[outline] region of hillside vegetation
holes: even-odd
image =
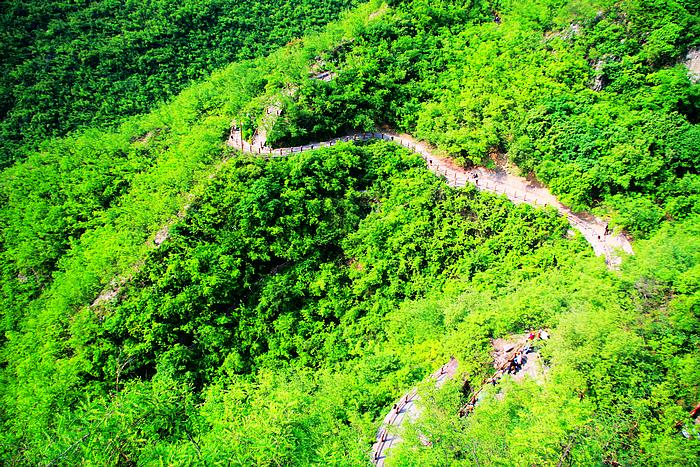
[[[696,169],[700,160],[700,85],[689,82],[686,69],[680,62],[689,49],[700,44],[700,8],[696,1],[661,2],[642,0],[571,2],[528,1],[470,2],[456,6],[450,2],[398,2],[390,15],[360,32],[351,46],[327,54],[329,62],[341,73],[331,82],[303,81],[295,98],[287,100],[286,115],[270,134],[271,141],[286,145],[352,128],[368,129],[381,123],[412,132],[446,151],[464,164],[488,163],[490,155],[505,152],[524,174],[533,173],[567,205],[579,210],[602,205],[611,213],[613,222],[638,237],[648,234],[665,218],[679,219],[698,213],[700,184]]]
[[[68,2],[64,0],[33,2],[10,0],[0,5],[0,47],[4,48],[0,60],[0,166],[23,159],[29,147],[51,136],[61,136],[75,129],[118,122],[127,116],[143,113],[178,93],[193,80],[205,78],[213,71],[236,60],[258,57],[337,18],[342,11],[358,3],[351,0],[325,0],[257,1],[253,0],[119,1],[109,0]]]
[[[698,85],[690,82],[679,59],[697,43],[698,7],[695,2],[530,1],[466,2],[414,0],[360,5],[324,28],[265,56],[229,64],[143,115],[128,117],[115,128],[91,128],[43,142],[0,175],[1,277],[0,458],[4,464],[99,465],[367,465],[378,426],[394,401],[454,355],[461,375],[438,392],[422,386],[422,415],[387,460],[392,465],[580,465],[697,465],[700,452],[698,429],[688,412],[700,402],[700,260]],[[241,154],[225,144],[234,119],[249,136],[275,104],[283,111],[268,133],[269,142],[281,146],[386,125],[418,135],[461,164],[492,164],[496,153],[524,172],[539,176],[564,202],[599,213],[633,234],[635,253],[612,272],[552,208],[536,208],[468,187],[455,190],[429,172],[421,158],[390,142],[348,143],[271,160]],[[488,392],[469,417],[456,416],[469,391],[492,373],[490,339],[546,327],[553,337],[539,348],[547,371],[543,379],[518,382],[508,377]],[[252,37],[251,54],[261,55],[286,34],[276,30],[269,42]],[[324,15],[333,18],[346,3],[309,3]],[[319,69],[337,73],[330,82],[308,78]],[[211,70],[232,56],[212,54]],[[168,19],[164,24],[182,34],[190,30]],[[185,82],[172,76],[171,93]],[[86,41],[95,31],[75,35]]]

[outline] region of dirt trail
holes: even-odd
[[[444,177],[447,183],[454,187],[464,187],[468,183],[475,185],[477,189],[504,195],[514,203],[525,203],[537,206],[550,206],[558,210],[561,215],[565,216],[573,228],[579,231],[593,248],[595,255],[604,256],[609,269],[618,269],[622,259],[619,252],[633,254],[631,243],[624,234],[614,234],[608,230],[606,222],[587,213],[575,213],[559,202],[555,196],[550,193],[548,189],[535,182],[508,173],[477,167],[467,169],[457,166],[451,159],[437,156],[434,149],[424,142],[418,141],[409,135],[384,132],[355,133],[327,141],[310,143],[306,145],[295,147],[273,149],[257,141],[252,144],[242,139],[240,130],[233,127],[227,144],[244,152],[261,155],[271,158],[286,156],[290,154],[332,146],[342,141],[367,141],[373,139],[393,141],[420,155],[426,162],[428,169],[440,177]]]

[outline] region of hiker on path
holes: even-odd
[[[523,360],[523,353],[521,352],[519,353],[518,353],[515,359],[516,365],[516,370],[520,368],[522,366]]]

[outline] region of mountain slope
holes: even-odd
[[[0,167],[27,157],[23,144],[33,147],[36,143],[51,136],[61,136],[75,129],[118,122],[129,116],[143,113],[176,95],[192,81],[205,78],[213,71],[233,61],[259,57],[310,31],[318,30],[356,2],[336,0],[253,1],[203,0],[141,2],[125,1],[72,2],[52,1],[35,3],[14,0],[3,3],[0,10],[1,25],[0,44],[6,52],[2,54],[0,84]]]
[[[393,401],[453,355],[460,361],[460,375],[439,392],[422,392],[423,415],[389,459],[400,465],[557,463],[694,464],[700,451],[690,411],[700,400],[698,334],[700,223],[693,201],[697,168],[692,107],[670,108],[675,99],[692,101],[693,87],[673,60],[694,36],[657,32],[654,61],[645,43],[605,65],[609,83],[600,92],[587,88],[597,66],[586,55],[620,42],[606,27],[640,38],[637,26],[668,32],[667,21],[692,28],[693,3],[678,3],[658,18],[649,3],[460,3],[415,1],[363,5],[316,35],[307,36],[263,58],[230,65],[144,116],[130,118],[114,130],[89,130],[49,142],[0,176],[2,242],[1,459],[8,464],[366,464],[379,423]],[[281,144],[386,124],[414,131],[465,163],[508,159],[543,176],[554,191],[591,207],[637,233],[634,258],[624,258],[620,272],[609,271],[553,209],[538,209],[468,187],[455,190],[433,176],[419,157],[391,143],[344,144],[269,161],[239,153],[225,144],[235,120],[249,137],[279,101],[280,115],[267,137]],[[467,419],[456,416],[470,390],[492,373],[490,339],[547,327],[553,338],[540,349],[548,374],[540,381],[503,379]],[[630,135],[642,137],[651,127],[660,140],[634,160],[621,146]],[[595,183],[570,171],[579,163],[586,174],[607,168],[629,184],[603,177]],[[624,219],[616,202],[665,214]],[[586,120],[605,110],[614,124]],[[658,157],[674,165],[650,165]],[[326,71],[329,81],[309,78]],[[566,36],[577,29],[585,41]],[[433,443],[423,447],[419,433]],[[582,184],[563,187],[562,179]]]

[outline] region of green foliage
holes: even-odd
[[[2,172],[0,190],[4,202],[0,214],[2,233],[3,283],[12,288],[21,287],[31,297],[52,283],[55,270],[73,267],[84,270],[80,251],[93,258],[102,257],[104,262],[94,269],[103,284],[90,283],[88,289],[105,286],[117,272],[125,269],[137,251],[142,251],[144,242],[163,223],[182,208],[197,179],[221,153],[221,142],[229,121],[218,116],[204,117],[201,105],[222,106],[212,97],[203,97],[208,88],[225,82],[219,77],[186,93],[157,113],[125,124],[115,133],[88,131],[76,137],[53,141],[26,161]],[[19,296],[6,295],[5,319],[18,313],[27,313],[13,301]],[[110,241],[130,251],[121,257],[110,249],[105,251],[104,244]],[[251,72],[245,65],[231,69],[231,75],[245,77]],[[242,89],[235,92],[245,95],[250,90]],[[65,258],[70,250],[72,259]]]
[[[608,463],[658,465],[694,463],[700,451],[700,441],[694,438],[686,439],[680,432],[697,433],[687,412],[697,404],[699,389],[697,334],[698,288],[698,216],[677,225],[663,227],[650,241],[637,244],[638,254],[626,263],[621,281],[592,272],[578,261],[560,263],[558,270],[538,273],[494,293],[478,294],[474,287],[483,287],[484,281],[473,284],[458,301],[448,294],[449,308],[468,309],[448,321],[457,325],[445,328],[450,335],[433,341],[448,342],[448,350],[467,363],[467,383],[479,385],[485,371],[468,363],[479,356],[488,343],[474,344],[482,337],[497,336],[538,326],[550,326],[552,339],[537,345],[546,370],[539,378],[517,382],[508,376],[496,386],[488,385],[473,414],[460,420],[454,414],[463,398],[457,385],[435,393],[422,388],[427,397],[420,420],[406,431],[404,443],[388,458],[396,465],[492,464],[555,464],[569,445],[568,461],[574,464]],[[434,443],[429,449],[419,444],[419,433]],[[530,318],[520,322],[511,319],[524,311]],[[532,316],[541,306],[549,316]],[[413,346],[420,350],[427,344]],[[453,310],[444,316],[455,316]]]
[[[556,464],[569,445],[568,461],[575,464],[693,465],[700,454],[700,443],[688,411],[700,401],[699,254],[697,89],[674,62],[696,41],[697,4],[672,1],[666,10],[648,1],[550,1],[453,3],[418,0],[364,5],[321,34],[304,38],[262,59],[230,65],[145,116],[131,118],[112,131],[91,130],[48,141],[0,176],[2,331],[0,377],[0,459],[7,464],[130,464],[359,465],[366,462],[378,425],[393,402],[452,355],[460,361],[460,376],[440,390],[421,384],[422,416],[403,433],[403,444],[390,452],[389,462],[400,465],[495,464]],[[281,98],[284,110],[269,136],[279,146],[386,123],[429,140],[468,165],[503,150],[525,172],[533,172],[573,208],[594,206],[641,239],[619,273],[608,271],[579,234],[567,239],[568,224],[552,209],[537,209],[469,188],[454,190],[425,169],[423,160],[390,143],[347,144],[269,161],[241,155],[223,145],[233,118],[250,134],[267,106]],[[491,340],[546,326],[553,338],[539,344],[543,377],[489,386],[473,414],[460,420],[455,414],[469,392],[492,373]],[[28,7],[25,16],[39,22],[106,6]],[[186,37],[205,37],[219,29],[191,32],[212,17],[183,5]],[[319,58],[339,76],[330,82],[308,80],[309,66]],[[250,44],[271,44],[289,32],[277,31],[268,43],[251,33]],[[605,83],[599,92],[587,88],[596,75]],[[420,445],[420,433],[433,442],[431,449]]]
[[[48,454],[36,434],[51,429],[50,419],[33,416],[32,404],[44,415],[58,411],[62,418],[86,426],[82,392],[86,388],[105,407],[122,404],[114,391],[153,391],[147,381],[170,377],[195,398],[240,379],[258,381],[269,371],[292,372],[296,368],[327,368],[335,375],[345,367],[364,366],[376,347],[366,339],[385,340],[382,317],[402,300],[421,296],[456,275],[467,278],[496,266],[508,270],[521,268],[523,254],[561,240],[565,224],[551,212],[538,213],[527,206],[513,208],[501,198],[478,196],[474,190],[453,192],[422,168],[423,161],[386,142],[359,148],[350,144],[270,162],[243,158],[231,159],[206,186],[184,220],[170,227],[170,238],[151,254],[120,290],[118,303],[83,308],[71,318],[66,306],[87,295],[60,298],[55,295],[34,303],[37,321],[28,318],[6,347],[8,385],[5,390],[6,429],[13,442],[27,446],[26,459],[46,459],[68,448],[75,431],[60,434]],[[129,421],[139,419],[138,411],[99,428],[85,428],[95,442],[71,453],[79,458],[91,458],[113,428],[122,440],[119,456],[130,459],[168,458],[164,451],[150,451],[136,441],[154,437]],[[308,446],[322,445],[320,429],[339,423],[335,418],[316,423],[320,408],[284,412],[291,420],[288,445],[269,459],[303,459]],[[187,446],[190,416],[184,411],[168,416],[177,421],[157,430],[166,444],[172,435]],[[391,394],[384,389],[368,398],[364,409],[335,417],[373,417]],[[253,423],[261,440],[268,436],[253,412],[234,417],[233,423]],[[69,269],[52,286],[54,295],[78,278],[77,271]],[[322,447],[337,455],[346,449],[354,459],[364,453],[354,442],[338,451],[330,446]],[[43,369],[61,366],[66,372],[48,384]],[[299,397],[286,395],[283,403],[301,404],[310,389],[300,389]],[[86,273],[103,264],[100,257],[83,258]],[[156,393],[141,404],[168,411]],[[42,385],[45,389],[34,396],[23,393],[27,386]],[[33,367],[26,367],[26,360],[8,357],[13,354],[31,356]],[[255,446],[243,449],[247,456],[264,455]],[[395,382],[398,388],[417,373],[409,372]],[[295,424],[323,425],[296,432]],[[49,346],[38,354],[37,341]],[[272,424],[270,429],[287,431],[283,426]],[[101,416],[113,418],[106,407]]]
[[[329,83],[300,81],[297,96],[286,103],[285,113],[272,134],[272,142],[282,145],[383,124],[408,131],[446,151],[463,165],[482,164],[495,153],[504,153],[526,174],[535,173],[562,201],[576,210],[613,205],[612,220],[637,236],[646,237],[654,228],[653,218],[684,216],[698,193],[694,183],[679,183],[686,174],[696,175],[699,159],[697,131],[700,85],[689,82],[686,68],[677,63],[691,47],[697,46],[698,8],[693,2],[673,2],[665,8],[648,1],[606,2],[537,1],[495,2],[492,12],[483,2],[475,2],[467,9],[450,8],[446,3],[400,2],[390,14],[358,31],[355,42],[332,57],[332,66],[339,76]],[[660,212],[638,218],[617,207],[634,204],[642,198],[659,207]],[[497,14],[502,21],[495,23],[492,14]]]
[[[192,81],[201,79],[233,61],[263,56],[280,46],[338,17],[339,13],[357,3],[348,0],[280,1],[199,0],[146,2],[105,0],[91,3],[55,1],[32,4],[19,0],[2,3],[0,43],[4,51],[0,65],[3,72],[0,78],[0,138],[0,167],[24,158],[23,144],[31,146],[49,136],[59,136],[82,127],[117,122],[127,116],[143,113],[180,92]]]

